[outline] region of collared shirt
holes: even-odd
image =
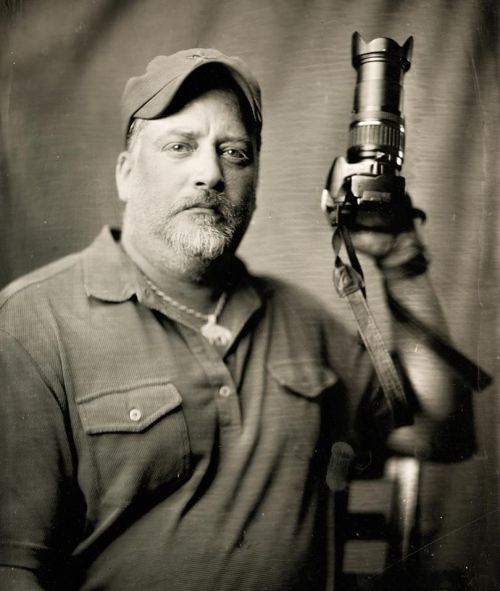
[[[60,260],[13,283],[0,296],[1,471],[0,526],[0,564],[34,570],[42,578],[59,580],[60,589],[151,590],[326,590],[331,553],[325,479],[331,442],[351,436],[352,417],[369,382],[370,369],[359,345],[334,324],[318,303],[301,291],[277,281],[249,276],[241,264],[235,266],[234,288],[219,320],[234,336],[223,352],[217,349],[200,334],[198,320],[158,299],[144,284],[136,268],[106,228],[87,250]]]

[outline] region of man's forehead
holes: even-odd
[[[186,138],[199,136],[204,130],[206,126],[212,124],[229,139],[242,140],[248,141],[251,137],[251,131],[245,123],[237,97],[231,89],[212,89],[192,98],[180,108],[174,112],[153,120],[139,120],[141,126],[147,127],[151,136],[160,137],[166,134],[180,135]]]

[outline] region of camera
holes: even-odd
[[[412,208],[410,198],[406,193],[405,180],[401,173],[404,160],[405,138],[405,122],[402,108],[403,102],[403,76],[410,68],[410,62],[414,39],[410,36],[402,46],[392,39],[383,37],[367,42],[356,31],[352,38],[352,64],[357,74],[349,133],[349,141],[346,157],[338,157],[333,161],[322,198],[322,207],[333,226],[342,224],[351,229],[366,229],[388,232],[399,232],[413,225],[413,218],[422,213]]]

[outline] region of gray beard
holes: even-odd
[[[215,223],[209,219],[190,224],[190,228],[183,228],[179,227],[174,223],[168,223],[163,229],[160,237],[162,241],[166,243],[175,254],[182,257],[211,261],[220,257],[230,248],[233,237],[235,235],[236,229],[233,224],[226,221]]]
[[[208,261],[212,261],[218,258],[228,251],[234,251],[238,245],[249,224],[254,208],[254,199],[245,200],[241,206],[234,206],[224,195],[213,191],[203,191],[202,195],[195,197],[189,205],[193,205],[202,200],[204,204],[212,206],[217,214],[216,220],[211,214],[205,215],[199,214],[189,223],[177,223],[176,216],[180,212],[174,210],[163,227],[158,228],[157,237],[165,243],[178,256]]]
[[[135,250],[139,251],[152,264],[160,270],[163,268],[178,272],[195,281],[201,281],[214,263],[226,254],[233,254],[238,246],[249,224],[254,208],[255,196],[251,195],[242,205],[236,206],[223,195],[210,191],[202,194],[202,202],[213,207],[218,216],[196,214],[189,223],[176,217],[188,206],[195,206],[200,200],[200,196],[193,197],[190,203],[186,203],[156,219],[152,218],[144,219],[140,222],[131,223],[126,210],[124,220],[125,242],[132,240]]]

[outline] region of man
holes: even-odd
[[[119,197],[125,204],[122,233],[105,229],[89,248],[20,279],[4,291],[0,303],[0,353],[2,468],[0,559],[3,589],[202,590],[320,590],[332,588],[331,498],[325,482],[332,442],[340,440],[376,445],[388,443],[400,450],[438,456],[467,419],[469,400],[431,350],[414,342],[395,322],[395,344],[417,397],[421,419],[415,427],[386,433],[386,411],[361,347],[334,325],[320,306],[299,290],[276,281],[250,276],[235,254],[255,208],[262,117],[259,86],[243,61],[212,50],[195,49],[153,59],[144,75],[129,80],[122,99],[127,146],[118,158],[116,174]],[[407,307],[424,306],[424,319],[436,329],[445,330],[440,312],[424,275],[409,277],[392,273],[388,280],[391,290]],[[357,240],[383,264],[398,254],[399,241],[363,234]],[[455,455],[470,454],[472,443],[466,434]],[[404,236],[421,249],[412,231]],[[448,429],[445,440],[435,436]]]

